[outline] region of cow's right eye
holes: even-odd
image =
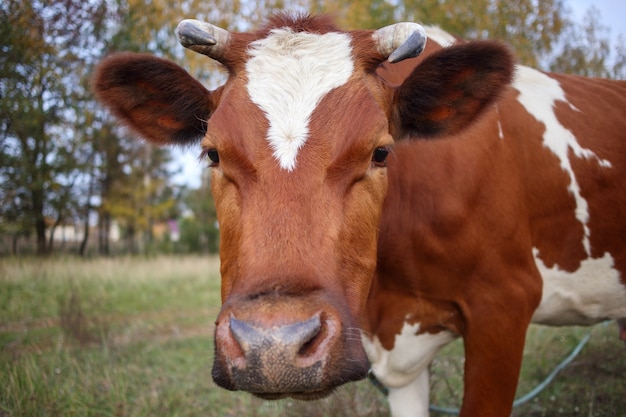
[[[210,162],[210,166],[213,167],[219,164],[219,155],[218,151],[214,148],[208,148],[210,149],[205,149],[202,156],[208,158]]]

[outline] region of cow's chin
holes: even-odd
[[[282,384],[275,385],[269,384],[267,380],[262,380],[255,384],[254,378],[258,374],[253,374],[249,377],[241,378],[241,373],[237,370],[232,368],[228,369],[221,366],[220,362],[215,362],[213,370],[213,378],[215,383],[223,388],[233,391],[242,391],[264,400],[278,400],[290,398],[297,400],[310,401],[321,399],[330,395],[340,386],[346,383],[360,380],[366,377],[370,366],[368,361],[366,359],[352,361],[349,369],[342,367],[339,373],[328,370],[323,380],[309,380],[307,373],[300,375],[298,379],[304,381],[296,386],[289,383],[289,375],[284,379]],[[358,357],[359,353],[348,352],[348,357]]]

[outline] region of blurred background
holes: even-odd
[[[141,51],[175,60],[212,90],[224,80],[224,75],[215,63],[203,56],[187,52],[178,44],[173,30],[182,18],[202,19],[237,32],[257,27],[276,9],[331,13],[343,28],[377,28],[403,19],[438,26],[462,38],[498,38],[511,44],[521,63],[545,70],[613,78],[626,78],[626,50],[621,27],[626,20],[626,4],[622,1],[558,0],[405,0],[330,1],[318,0],[201,1],[197,0],[73,0],[41,1],[3,0],[0,7],[0,255],[71,253],[86,255],[130,253],[209,253],[217,251],[219,234],[213,203],[208,188],[210,178],[206,163],[198,160],[199,149],[156,148],[138,140],[117,124],[94,99],[88,86],[93,67],[103,56],[116,51]]]

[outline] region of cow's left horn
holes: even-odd
[[[205,55],[215,60],[220,61],[229,45],[231,36],[227,30],[221,28],[208,23],[193,19],[187,19],[180,22],[176,30],[179,41],[183,46],[194,51]]]
[[[409,58],[417,57],[425,48],[427,37],[424,29],[420,24],[409,22],[401,22],[378,29],[372,35],[379,52],[387,58],[389,62],[394,63]]]

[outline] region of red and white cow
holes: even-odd
[[[589,323],[626,316],[626,185],[626,83],[542,73],[525,67],[516,67],[508,50],[496,42],[456,42],[446,34],[433,32],[422,59],[391,64],[423,52],[425,40],[421,26],[401,23],[375,31],[341,31],[326,18],[278,15],[264,29],[251,33],[232,33],[198,21],[184,21],[177,30],[182,44],[221,62],[230,73],[226,84],[211,93],[174,63],[146,55],[122,54],[109,57],[99,67],[93,84],[98,97],[124,122],[147,140],[159,144],[186,144],[199,140],[212,168],[212,185],[221,231],[222,309],[216,321],[214,381],[227,389],[249,391],[262,398],[319,398],[344,383],[364,377],[369,366],[389,389],[393,416],[427,415],[428,364],[439,348],[458,336],[463,337],[466,355],[463,416],[509,416],[515,392],[527,327],[531,320],[557,325]]]
[[[525,239],[530,239],[532,254],[543,281],[542,300],[532,318],[532,322],[551,325],[586,325],[626,316],[626,294],[624,273],[626,266],[626,218],[626,182],[620,180],[626,168],[626,82],[545,73],[518,65],[512,85],[492,111],[496,127],[489,139],[516,142],[507,144],[517,155],[506,167],[494,168],[497,175],[511,176],[509,186],[524,187],[521,193],[496,210],[510,210],[509,205],[524,205],[525,214],[516,219],[527,227]],[[384,210],[379,251],[378,273],[385,271],[374,282],[381,286],[370,294],[370,304],[380,304],[379,310],[371,318],[374,337],[363,339],[375,374],[389,389],[389,400],[393,416],[428,416],[428,366],[438,351],[461,333],[447,322],[458,319],[458,308],[448,304],[452,297],[433,297],[432,293],[423,294],[423,281],[437,280],[436,276],[423,270],[428,258],[410,242],[418,237],[402,233],[394,219],[414,216],[405,205],[403,214],[395,212],[385,224],[385,212],[398,210],[396,201],[389,192],[386,202],[396,208]],[[398,192],[412,194],[410,207],[419,207],[425,195],[434,200],[438,210],[450,195],[441,198],[433,185],[404,179]],[[421,61],[422,57],[383,68],[379,74],[395,83],[401,83]],[[430,46],[435,50],[463,43],[437,28],[426,28]],[[455,146],[455,151],[437,149],[438,158],[464,158],[457,152],[467,152],[467,148]],[[436,181],[462,181],[456,186],[463,187],[469,180],[442,172],[435,175]],[[408,146],[423,157],[427,144],[411,142]],[[475,242],[494,245],[490,233],[486,233]],[[450,227],[454,218],[437,219],[441,226]],[[479,212],[465,214],[470,222],[484,215]],[[494,331],[493,337],[509,337],[506,330]],[[516,306],[512,303],[503,311],[515,314]],[[408,268],[406,259],[398,269],[399,257],[413,260]],[[498,243],[489,249],[500,251],[507,245]],[[495,166],[496,156],[488,156],[489,165]],[[477,180],[476,171],[472,172],[469,185]],[[396,253],[382,250],[395,244]],[[444,261],[450,266],[458,268],[458,262]],[[393,308],[401,303],[411,306],[399,309]],[[472,158],[457,165],[478,162]],[[488,140],[483,136],[479,141],[484,145]],[[429,162],[429,170],[415,176],[426,175],[432,167]],[[402,293],[413,286],[414,292]],[[414,228],[413,233],[421,234],[420,229]],[[390,281],[387,274],[397,277]]]

